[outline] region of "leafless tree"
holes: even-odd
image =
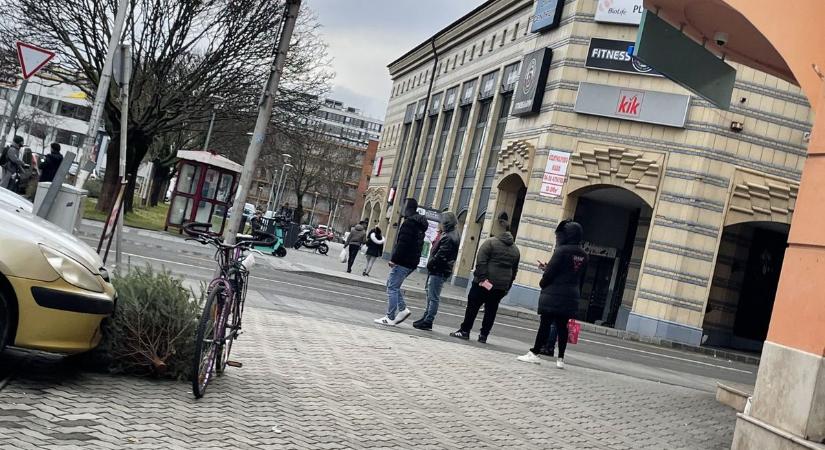
[[[253,116],[274,50],[277,31],[283,15],[285,0],[131,0],[129,18],[125,27],[125,40],[132,45],[133,72],[130,90],[127,161],[127,175],[130,181],[127,194],[127,212],[130,208],[136,171],[158,137],[188,129],[195,134],[204,133],[217,97],[228,120],[248,120]],[[117,2],[109,0],[0,0],[4,18],[0,25],[0,35],[15,39],[26,40],[57,51],[58,55],[51,72],[63,81],[79,87],[92,98],[98,83]],[[301,15],[292,43],[276,105],[276,125],[307,114],[318,105],[315,98],[327,90],[331,75],[327,68],[326,46],[317,35],[317,19],[306,9]],[[120,107],[113,83],[104,111],[106,127],[113,139],[109,148],[101,209],[110,206],[117,180]]]
[[[321,191],[329,200],[332,215],[334,210],[341,202],[354,200],[355,193],[361,169],[357,159],[359,151],[350,144],[334,141],[330,141],[332,157],[324,167],[323,183]],[[347,217],[351,214],[339,214],[335,217]]]

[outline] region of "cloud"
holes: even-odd
[[[333,69],[336,73],[333,94],[336,98],[364,111],[373,117],[384,118],[391,86],[387,65],[441,29],[481,4],[483,0],[309,0],[308,5],[317,14],[322,27],[321,33],[329,46],[329,53],[333,60]]]

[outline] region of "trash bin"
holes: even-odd
[[[45,219],[71,233],[78,227],[82,218],[83,210],[85,199],[88,195],[88,191],[80,189],[68,184],[62,184],[53,202],[49,212]],[[40,206],[43,202],[52,182],[39,182],[34,203],[34,212],[39,211]]]

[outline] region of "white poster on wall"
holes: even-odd
[[[562,190],[565,182],[570,156],[567,152],[551,150],[549,154],[543,177],[540,193],[541,196],[559,198],[562,194]]]
[[[595,22],[626,24],[629,25],[639,25],[641,21],[641,17],[644,10],[643,5],[643,0],[599,0],[595,16]]]

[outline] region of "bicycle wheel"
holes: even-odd
[[[239,302],[234,298],[231,305],[226,308],[228,314],[225,322],[225,339],[217,354],[216,369],[217,374],[220,375],[225,371],[231,350],[232,345],[240,329],[241,312],[239,310]],[[240,295],[237,291],[235,295]]]
[[[225,309],[226,301],[224,287],[216,286],[209,295],[204,306],[196,333],[195,354],[193,364],[193,393],[197,399],[202,397],[215,369],[216,361],[222,346],[225,333]]]

